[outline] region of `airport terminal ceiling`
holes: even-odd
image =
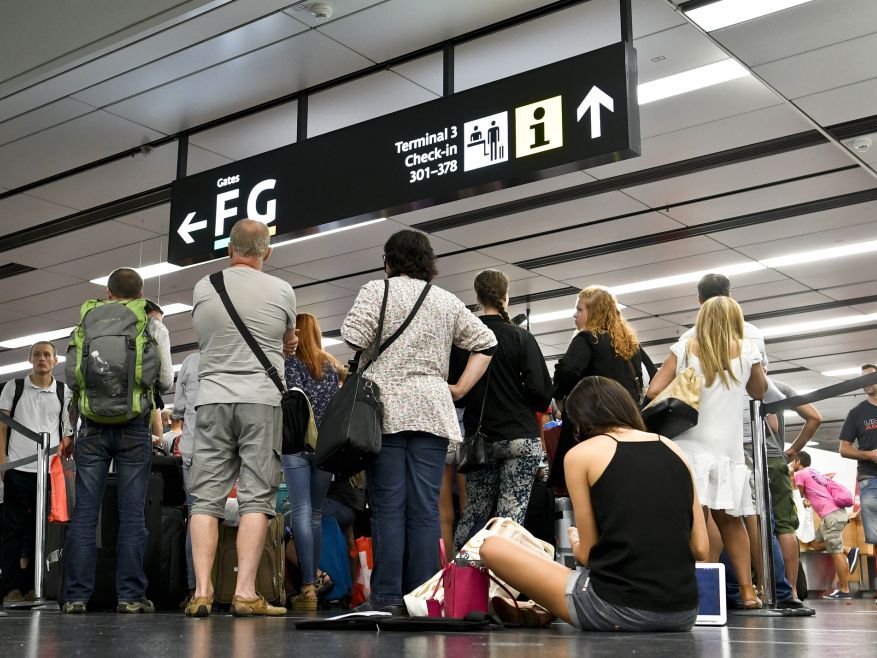
[[[639,86],[640,156],[407,212],[278,248],[266,268],[295,287],[300,310],[317,315],[327,338],[334,338],[360,284],[380,276],[382,243],[403,226],[427,232],[439,257],[437,283],[473,304],[472,278],[483,267],[499,268],[511,277],[512,315],[530,311],[531,328],[550,364],[563,352],[571,335],[575,289],[596,283],[611,287],[653,359],[660,362],[677,336],[694,321],[698,272],[726,270],[747,317],[765,331],[772,374],[803,392],[856,375],[860,363],[877,360],[877,172],[877,148],[867,148],[877,133],[877,4],[871,0],[813,0],[761,18],[703,32],[667,0],[632,0],[632,24]],[[123,2],[56,3],[38,0],[8,11],[0,37],[0,381],[20,375],[30,335],[66,330],[77,321],[81,300],[105,294],[98,280],[120,266],[152,267],[146,295],[177,312],[166,317],[177,365],[196,345],[188,306],[195,281],[219,266],[214,261],[179,270],[167,265],[171,181],[291,144],[441,98],[449,86],[457,93],[606,46],[621,40],[619,1],[541,2],[530,0],[340,0],[291,4],[283,0],[143,3]],[[841,421],[855,400],[849,395],[817,405],[828,421]],[[317,197],[342,197],[353,184],[341,177],[310,191]],[[828,422],[817,439],[830,450],[840,424]],[[338,342],[326,348],[343,360],[351,354]],[[383,173],[364,169],[356,186]],[[454,60],[450,80],[443,62],[450,52]]]

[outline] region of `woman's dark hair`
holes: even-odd
[[[491,269],[481,271],[475,278],[474,283],[474,288],[478,301],[482,306],[487,305],[497,310],[506,322],[511,322],[505,306],[505,298],[508,292],[509,284],[509,280],[507,276],[500,271]]]
[[[436,258],[427,236],[422,233],[411,230],[402,230],[392,235],[384,245],[384,256],[390,277],[402,275],[429,282],[437,275]]]
[[[625,428],[645,431],[645,426],[639,411],[629,392],[620,384],[614,380],[599,376],[589,376],[582,379],[566,398],[566,413],[577,427],[579,434],[583,439],[618,428]]]

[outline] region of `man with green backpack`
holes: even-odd
[[[64,613],[84,613],[94,587],[97,554],[95,545],[96,527],[110,463],[114,461],[118,479],[118,528],[116,578],[118,613],[154,612],[154,606],[146,597],[147,580],[142,566],[148,534],[144,514],[152,455],[149,424],[156,391],[169,392],[174,381],[168,331],[161,322],[147,316],[142,277],[132,268],[119,268],[109,276],[107,300],[88,300],[81,306],[81,321],[72,334],[67,353],[66,380],[73,393],[71,416],[78,415],[82,422],[74,443],[66,435],[61,446],[66,453],[73,449],[76,465],[76,502],[67,533],[64,551],[65,593]]]

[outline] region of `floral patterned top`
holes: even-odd
[[[406,330],[365,371],[363,376],[379,384],[384,407],[383,434],[391,434],[406,431],[425,432],[459,443],[462,439],[455,409],[447,383],[451,346],[455,345],[467,351],[492,354],[497,343],[495,335],[454,295],[436,286],[432,286],[418,312]],[[384,280],[373,280],[362,286],[341,328],[341,334],[345,341],[356,349],[369,348],[375,342],[384,288]],[[425,281],[399,276],[389,279],[389,295],[381,341],[385,342],[401,326],[425,286]],[[359,371],[368,363],[368,356],[363,352]]]
[[[294,356],[285,359],[285,377],[287,388],[297,387],[307,395],[313,409],[315,425],[319,429],[327,407],[339,388],[339,380],[335,368],[327,361],[325,365],[322,379],[316,379],[304,363]]]

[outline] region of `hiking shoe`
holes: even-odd
[[[852,547],[847,555],[849,566],[849,572],[853,573],[857,565],[860,551],[858,547]]]
[[[285,615],[287,611],[285,607],[274,606],[269,604],[260,594],[255,599],[247,600],[235,595],[232,601],[232,612],[235,617],[264,616],[280,616]]]
[[[212,610],[213,598],[195,596],[193,595],[185,608],[185,615],[189,617],[208,617]]]
[[[116,611],[119,613],[126,613],[131,614],[144,613],[149,614],[155,612],[155,608],[153,603],[147,599],[141,599],[143,600],[128,602],[119,602]]]
[[[835,590],[829,594],[825,594],[822,598],[828,600],[848,600],[852,599],[852,594],[849,592],[842,592],[839,590]]]
[[[68,601],[63,604],[62,611],[65,614],[82,614],[86,613],[86,602],[82,601]]]

